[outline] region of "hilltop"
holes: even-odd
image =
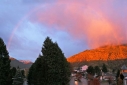
[[[12,57],[10,57],[11,62],[10,63],[11,67],[16,67],[16,69],[19,65],[19,68],[23,69],[28,68],[30,68],[33,63],[31,61],[23,60],[18,60]]]
[[[69,57],[69,58],[66,59],[72,64],[80,65],[94,63],[92,64],[98,65],[100,63],[107,63],[108,61],[108,65],[110,63],[111,65],[111,61],[114,65],[114,62],[118,63],[123,64],[123,61],[127,59],[127,44],[122,44],[124,45],[107,45],[99,47],[95,49],[87,50],[84,51]]]

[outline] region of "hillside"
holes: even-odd
[[[10,67],[17,67],[20,66],[18,67],[22,69],[26,68],[30,68],[30,67],[32,64],[32,62],[24,60],[18,60],[14,58],[11,57],[10,59],[11,61],[10,65],[12,66]]]
[[[96,63],[100,62],[104,62],[109,61],[107,62],[111,61],[109,62],[113,61],[115,62],[119,60],[120,60],[124,61],[122,60],[127,59],[127,45],[126,44],[124,45],[109,45],[100,47],[95,49],[87,50],[84,51],[74,55],[66,59],[71,63],[78,63],[79,64],[80,62],[80,65],[83,61],[83,65],[85,63],[89,63],[92,62],[90,63],[95,62],[93,63],[97,62]]]

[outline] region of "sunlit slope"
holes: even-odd
[[[105,46],[90,50],[86,50],[83,52],[81,52],[68,58],[67,60],[72,63],[85,61],[100,60],[112,60],[123,59],[127,58],[127,44],[123,45],[109,45]]]

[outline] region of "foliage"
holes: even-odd
[[[87,70],[86,71],[90,74],[94,75],[95,74],[95,70],[94,70],[93,66],[89,66]]]
[[[25,71],[23,70],[21,70],[21,72],[23,76],[24,78],[25,76]]]
[[[64,54],[63,54],[61,49],[59,47],[57,43],[53,43],[51,39],[50,39],[48,36],[44,42],[42,49],[42,53],[44,57],[46,66],[46,73],[44,74],[48,75],[46,77],[48,78],[46,84],[49,85],[67,85],[69,82],[70,75],[70,71],[69,64],[64,56]]]
[[[47,36],[46,41],[45,39],[41,52],[42,50],[42,55],[39,55],[39,56],[36,60],[35,62],[30,69],[28,76],[28,83],[29,85],[33,84],[40,85],[69,85],[70,76],[71,72],[70,73],[71,68],[70,70],[70,65],[67,61],[63,53],[62,54],[62,50],[59,47],[57,43],[53,43],[51,39],[48,37]]]
[[[0,85],[11,85],[12,81],[12,77],[10,67],[10,63],[9,54],[6,48],[6,46],[3,40],[2,39],[1,37],[0,40]]]
[[[34,68],[34,63],[33,63],[30,68],[29,71],[27,78],[28,85],[32,85],[34,78],[33,79],[33,74],[35,69]]]
[[[24,78],[22,74],[20,69],[18,68],[14,77],[13,76],[14,81],[13,79],[13,85],[22,85],[23,83],[23,78]]]
[[[16,68],[14,66],[11,70],[12,74],[12,76],[15,76],[16,72]]]
[[[116,69],[112,69],[112,73],[115,73]]]
[[[118,78],[120,75],[120,70],[118,69],[116,74],[116,78]]]
[[[10,72],[11,74],[11,78],[12,78],[15,76],[16,72],[16,68],[14,67],[13,66]],[[12,79],[11,83],[13,83],[13,79]]]
[[[35,65],[33,75],[33,84],[40,85],[45,85],[46,79],[46,71],[45,64],[43,56],[39,55],[39,56],[36,60],[34,64]]]
[[[104,73],[108,72],[106,65],[103,63],[102,70]]]
[[[99,67],[97,66],[95,66],[94,69],[96,74],[99,75],[100,75],[101,71]]]

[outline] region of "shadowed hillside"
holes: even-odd
[[[11,61],[10,65],[12,66],[10,67],[16,67],[16,69],[19,65],[19,68],[23,69],[27,68],[31,68],[30,67],[33,63],[29,61],[23,60],[18,60],[14,58],[11,57],[10,59]]]
[[[99,65],[101,63],[106,63],[111,65],[117,63],[118,66],[118,62],[120,64],[126,63],[125,62],[127,58],[127,44],[124,45],[110,45],[104,46],[94,49],[90,50],[86,50],[70,57],[67,59],[70,63],[72,63],[76,65],[90,64],[94,63],[92,64]]]

